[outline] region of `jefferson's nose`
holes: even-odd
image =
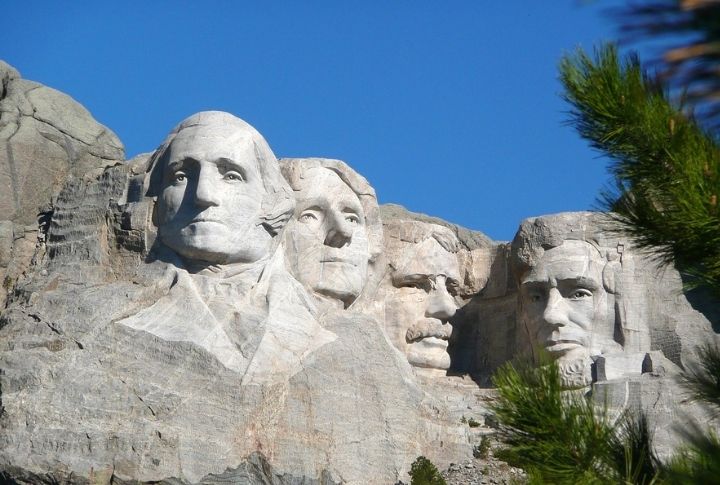
[[[568,313],[567,304],[557,288],[550,288],[545,308],[543,312],[543,320],[548,324],[555,326],[565,326],[568,322]]]
[[[219,206],[218,189],[215,185],[212,175],[211,170],[205,170],[201,168],[199,172],[195,194],[195,202],[197,206],[202,207]]]
[[[452,296],[448,293],[444,280],[441,280],[431,289],[425,315],[426,317],[435,318],[445,321],[452,317],[457,312],[457,306],[455,301]]]
[[[342,213],[332,212],[326,219],[326,236],[324,241],[324,245],[339,248],[346,246],[351,242],[354,229],[352,225],[346,220],[346,216]]]

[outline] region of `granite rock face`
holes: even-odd
[[[122,144],[66,95],[22,79],[8,66],[0,63],[0,162],[6,165],[0,208],[9,216],[0,222],[0,267],[6,281],[0,304],[0,480],[28,483],[101,483],[386,484],[404,480],[413,460],[422,454],[440,466],[465,461],[488,428],[468,427],[468,417],[482,426],[493,392],[487,385],[495,368],[515,357],[532,357],[542,347],[561,362],[569,384],[582,387],[617,412],[630,408],[647,411],[659,432],[658,452],[667,457],[678,441],[670,432],[681,411],[702,418],[702,410],[684,404],[673,377],[695,359],[695,345],[717,340],[720,327],[719,305],[705,294],[683,293],[681,276],[672,268],[661,268],[605,227],[602,213],[569,213],[525,219],[512,243],[491,240],[483,234],[391,204],[379,206],[372,185],[343,161],[321,158],[276,158],[260,133],[239,118],[223,112],[199,112],[180,123],[155,152],[123,161]]]
[[[17,71],[0,60],[0,144],[3,148],[0,152],[0,219],[0,279],[4,282],[0,295],[0,306],[4,305],[7,293],[29,266],[38,238],[42,239],[55,198],[69,178],[81,179],[91,171],[124,161],[124,147],[115,134],[95,121],[85,108],[65,94],[37,83],[22,79]]]

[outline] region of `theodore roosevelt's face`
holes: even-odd
[[[346,306],[353,302],[359,295],[367,279],[368,264],[370,257],[365,215],[358,196],[334,171],[321,167],[315,167],[304,170],[295,187],[296,207],[293,223],[288,227],[288,260],[296,278],[315,292],[331,298],[343,301]]]
[[[601,354],[603,343],[613,341],[613,326],[608,324],[608,295],[603,286],[602,274],[605,262],[596,249],[587,242],[568,240],[561,245],[545,251],[541,259],[520,280],[521,317],[531,338],[555,358],[571,358]]]
[[[162,242],[187,259],[217,264],[257,261],[268,253],[271,236],[260,224],[261,207],[265,190],[260,176],[253,142],[246,131],[225,126],[197,125],[181,130],[168,147],[163,157],[164,165],[162,187],[157,203],[157,220],[159,236]]]
[[[385,304],[386,332],[395,347],[405,354],[412,365],[419,368],[446,370],[450,367],[450,356],[447,351],[452,328],[448,321],[455,313],[458,307],[454,298],[460,279],[459,265],[456,255],[446,250],[431,236],[421,242],[411,245],[399,256],[400,262],[392,275],[392,287],[388,289]]]

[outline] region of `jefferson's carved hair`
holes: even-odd
[[[284,158],[279,161],[281,172],[293,190],[300,190],[300,181],[305,178],[307,171],[314,168],[323,168],[333,172],[357,195],[363,209],[371,259],[374,261],[382,251],[382,239],[383,229],[379,214],[379,208],[375,192],[366,179],[341,160],[318,158]]]

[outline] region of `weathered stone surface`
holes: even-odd
[[[471,454],[466,428],[446,411],[446,406],[419,387],[406,360],[393,349],[377,321],[350,308],[317,305],[285,270],[281,234],[294,206],[273,154],[254,130],[228,114],[206,113],[195,116],[179,127],[152,157],[108,168],[80,183],[71,180],[61,194],[49,224],[46,246],[39,248],[37,270],[21,285],[2,318],[0,359],[3,413],[0,419],[0,469],[14,477],[73,477],[71,481],[147,481],[172,480],[191,483],[236,479],[255,453],[263,453],[275,476],[296,478],[266,483],[391,483],[407,472],[410,463],[421,453],[443,465]],[[232,209],[255,176],[255,199],[268,200],[236,214]],[[224,231],[223,223],[262,228],[254,237],[235,242],[236,230]],[[146,166],[149,171],[142,184],[159,202],[138,196],[137,186]],[[158,225],[157,238],[152,227],[141,227],[151,219]]]
[[[47,213],[52,210],[54,199],[69,178],[81,178],[90,171],[120,162],[124,159],[123,145],[112,132],[95,121],[87,110],[68,96],[55,90],[34,82],[22,79],[17,71],[0,60],[0,174],[0,225],[0,278],[4,283],[0,296],[0,309],[4,306],[7,293],[28,268],[35,246],[43,238],[41,213]]]
[[[717,302],[698,292],[683,293],[680,275],[671,267],[662,269],[604,226],[601,213],[567,213],[524,220],[512,244],[492,241],[480,233],[392,205],[378,206],[374,190],[362,176],[340,160],[313,158],[277,160],[262,136],[249,125],[228,113],[208,112],[193,115],[175,128],[157,151],[122,163],[121,143],[67,96],[27,81],[6,65],[0,65],[0,163],[9,163],[1,205],[11,217],[0,222],[0,265],[9,299],[0,316],[0,480],[28,483],[113,483],[384,484],[403,479],[417,455],[425,455],[441,467],[468,459],[481,436],[491,432],[489,376],[512,357],[532,356],[538,344],[559,358],[571,384],[591,385],[591,397],[619,412],[626,409],[647,411],[658,430],[658,451],[666,456],[678,442],[670,430],[684,412],[702,418],[702,411],[685,403],[674,377],[695,358],[694,347],[718,339],[720,312]]]

